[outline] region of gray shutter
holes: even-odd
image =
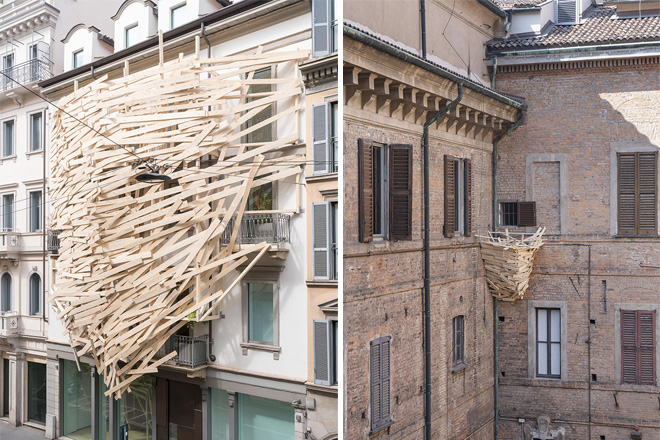
[[[657,152],[649,152],[647,153],[638,153],[637,162],[638,190],[637,195],[638,217],[638,222],[637,233],[643,235],[657,235],[657,199],[656,195],[657,179]]]
[[[371,342],[371,431],[374,432],[388,425],[391,420],[391,415],[390,398],[391,394],[390,387],[390,336],[377,339]]]
[[[655,337],[655,311],[638,311],[639,341],[639,385],[656,385],[655,362],[655,348],[656,344]]]
[[[313,327],[314,353],[314,383],[329,386],[332,384],[331,369],[332,359],[331,322],[328,320],[313,320]]]
[[[637,211],[636,202],[636,157],[635,153],[618,153],[617,173],[618,195],[618,234],[625,235],[633,235],[637,233],[636,222],[636,215]]]
[[[312,51],[312,56],[316,57],[326,55],[330,53],[330,0],[312,0],[312,42],[313,46]]]
[[[312,203],[313,244],[313,279],[329,279],[330,275],[330,229],[329,231],[330,224],[329,220],[330,206],[329,202]]]
[[[572,24],[576,23],[577,15],[577,0],[557,0],[557,24]]]
[[[313,174],[325,174],[329,173],[330,168],[329,157],[330,159],[329,148],[330,143],[328,138],[329,132],[328,116],[329,114],[329,107],[328,103],[320,103],[312,106],[312,120],[313,154]]]

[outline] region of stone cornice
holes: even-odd
[[[22,3],[16,2],[8,5],[6,10],[0,9],[0,22],[2,25],[0,28],[0,42],[16,38],[29,33],[33,30],[37,30],[46,26],[54,26],[59,14],[57,9],[41,0],[29,0]]]

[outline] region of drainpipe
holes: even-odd
[[[420,12],[421,32],[422,58],[426,59],[427,54],[426,47],[426,30],[425,7],[425,0],[420,0]]]
[[[493,90],[495,89],[496,81],[497,68],[498,64],[498,59],[496,55],[494,58],[493,67],[493,71],[491,81],[491,87]]]
[[[499,393],[499,371],[498,354],[499,350],[498,343],[498,300],[493,296],[493,314],[494,336],[493,342],[494,354],[494,406],[495,416],[494,439],[498,440],[499,408],[498,391]],[[492,201],[493,205],[492,216],[493,231],[497,231],[498,227],[497,180],[497,146],[499,141],[519,127],[525,119],[525,107],[523,107],[517,120],[507,131],[494,139],[493,144],[492,162],[493,176],[493,190]]]
[[[425,440],[431,440],[431,347],[430,342],[431,338],[430,311],[431,306],[430,283],[430,214],[429,139],[428,127],[459,103],[463,96],[463,83],[458,83],[458,97],[433,116],[423,127],[423,132],[424,178],[423,189],[424,187],[424,278],[423,299],[424,321],[425,373],[425,384],[426,388],[425,403]]]

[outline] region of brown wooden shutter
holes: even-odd
[[[465,185],[465,217],[464,236],[470,236],[472,231],[472,186],[471,163],[471,159],[465,159],[465,171],[464,175]]]
[[[523,202],[518,202],[518,226],[523,227],[532,226],[536,226],[536,206],[535,201],[527,201]]]
[[[411,240],[412,222],[412,145],[396,144],[392,144],[389,151],[390,155],[390,207],[389,211],[390,223],[390,238],[394,240]]]
[[[657,181],[657,172],[656,168],[657,160],[657,152],[650,152],[646,153],[637,153],[637,199],[638,215],[637,234],[652,235],[657,234],[657,199],[656,195]]]
[[[456,191],[455,164],[456,159],[446,154],[444,157],[444,236],[448,238],[454,237],[454,233],[456,229],[455,220],[455,214],[456,204],[455,195]]]
[[[359,242],[371,242],[373,239],[373,141],[366,139],[358,139],[358,192],[359,214]]]
[[[627,384],[637,384],[637,337],[636,333],[637,325],[637,316],[636,311],[621,311],[621,353],[622,383]]]
[[[639,368],[639,385],[656,385],[655,362],[655,348],[656,344],[655,337],[655,311],[638,311],[638,324]]]
[[[636,157],[635,153],[618,153],[618,162],[617,166],[618,174],[617,178],[618,188],[618,234],[627,235],[633,235],[637,233],[636,222],[636,215],[637,211],[636,200],[636,175],[635,171],[636,165]]]

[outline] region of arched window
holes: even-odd
[[[0,311],[6,312],[11,310],[11,289],[12,279],[10,274],[6,272],[3,275],[0,282]]]
[[[30,294],[30,315],[37,315],[41,314],[41,278],[36,272],[30,276],[29,282]]]

